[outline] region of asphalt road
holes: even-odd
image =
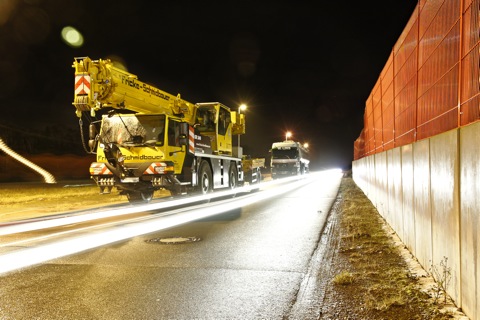
[[[307,184],[290,192],[268,200],[247,205],[229,212],[158,232],[136,237],[67,257],[57,259],[32,267],[0,276],[0,319],[275,319],[298,318],[295,314],[308,314],[308,304],[299,300],[299,296],[311,266],[312,257],[318,245],[328,212],[336,196],[342,174],[331,175],[318,175]]]

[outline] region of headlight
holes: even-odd
[[[157,164],[154,168],[155,173],[159,174],[163,174],[175,171],[173,166],[170,166],[164,163],[160,163],[162,164]]]

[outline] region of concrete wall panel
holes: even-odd
[[[428,270],[432,260],[431,214],[430,195],[430,167],[429,144],[429,139],[417,142],[413,146],[413,156],[414,192],[415,234],[415,251],[414,253],[417,259],[424,268]]]
[[[361,168],[361,176],[357,178],[359,179],[362,186],[362,190],[363,190],[365,194],[367,194],[370,183],[369,176],[371,173],[367,170],[369,170],[368,163],[369,160],[365,158],[363,159],[361,159],[359,163],[359,167]]]
[[[387,191],[386,189],[387,196],[386,209],[385,207],[386,213],[387,218],[388,216],[388,221],[390,221],[390,226],[395,230],[397,230],[396,217],[394,213],[394,206],[395,198],[394,200],[395,192],[394,194],[395,186],[394,188],[393,169],[393,159],[392,150],[387,150],[389,151],[384,152],[386,156],[387,184]]]
[[[400,150],[402,162],[401,163],[401,178],[402,182],[401,187],[403,215],[403,227],[404,233],[402,240],[410,252],[415,254],[416,250],[415,245],[416,232],[415,228],[414,193],[414,181],[413,158],[413,145],[407,145],[399,148]]]
[[[388,169],[389,199],[388,207],[389,215],[392,216],[392,226],[401,239],[405,238],[404,237],[403,216],[403,206],[402,183],[401,152],[400,148],[396,148],[388,151],[387,153]]]
[[[362,188],[362,183],[361,185],[360,180],[361,175],[360,173],[362,170],[360,164],[364,158],[362,159],[356,160],[352,162],[352,178],[358,187]]]
[[[360,186],[365,194],[373,204],[371,191],[372,185],[372,181],[370,177],[375,174],[374,168],[369,164],[374,161],[374,157],[372,156],[355,161],[358,165],[361,171],[357,173],[354,171],[353,173],[354,179],[358,186]]]
[[[388,196],[387,161],[387,157],[385,152],[381,153],[375,155],[375,160],[376,188],[375,192],[376,196],[375,206],[381,215],[391,224],[391,217],[388,216],[387,206],[388,202]]]
[[[462,309],[473,319],[480,319],[480,237],[479,233],[480,227],[480,163],[479,159],[480,151],[480,123],[474,124],[460,129],[460,179],[461,183],[460,188],[460,198],[461,202],[460,207],[461,212],[460,219],[461,261],[461,293]]]
[[[450,284],[446,290],[457,304],[461,304],[460,291],[460,227],[459,204],[459,179],[458,130],[453,130],[430,138],[431,170],[431,192],[432,214],[432,234],[433,246],[432,265],[437,266],[445,258],[447,258],[447,266],[451,268],[451,279]]]
[[[374,205],[376,204],[376,181],[375,176],[376,172],[375,167],[375,156],[370,156],[367,165],[369,172],[368,180],[369,182],[368,192],[370,200],[371,200]]]

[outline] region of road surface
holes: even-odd
[[[320,237],[330,208],[336,196],[341,179],[341,174],[310,174],[302,186],[270,199],[245,205],[241,208],[186,224],[116,242],[76,254],[44,262],[38,265],[0,275],[0,319],[277,319],[296,318],[298,314],[307,314],[308,304],[299,300],[298,293],[304,291],[313,254],[319,244]],[[261,190],[252,195],[242,196],[226,201],[245,201],[246,197],[257,196],[267,191]],[[111,225],[108,230],[123,230],[129,223]],[[19,249],[9,247],[0,252],[7,253]],[[198,205],[193,211],[202,211]],[[210,207],[215,204],[203,204]]]

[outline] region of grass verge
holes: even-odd
[[[109,194],[100,194],[99,187],[92,184],[33,184],[15,184],[2,184],[0,187],[0,222],[33,218],[61,212],[98,207],[120,203],[128,203],[127,197],[121,194],[115,189]],[[171,194],[163,189],[155,192],[154,197],[160,198]]]
[[[402,246],[395,242],[387,225],[370,201],[356,185],[351,177],[344,177],[339,192],[340,198],[337,211],[338,219],[338,226],[337,230],[340,241],[339,249],[333,261],[334,267],[332,286],[329,290],[326,303],[335,303],[335,309],[326,307],[323,316],[327,319],[333,318],[364,319],[450,319],[454,318],[453,314],[438,303],[422,288],[416,276],[411,273],[409,267],[399,251]]]

